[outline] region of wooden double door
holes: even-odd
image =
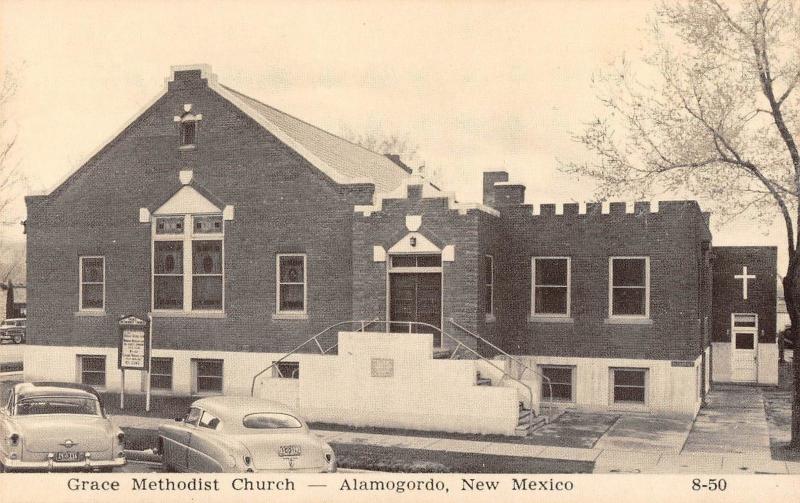
[[[422,322],[441,329],[442,307],[442,273],[425,273],[391,273],[389,280],[389,311],[390,321],[397,322]],[[405,323],[392,323],[392,331],[403,332],[409,332],[409,325]],[[421,326],[415,326],[412,323],[410,331],[428,333],[431,329]],[[439,341],[439,333],[434,333],[434,340],[437,346]]]

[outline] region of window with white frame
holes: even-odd
[[[647,369],[625,368],[613,368],[611,371],[611,378],[613,387],[612,394],[612,399],[614,403],[627,403],[642,404],[646,403],[647,377]]]
[[[571,262],[569,257],[534,257],[532,267],[532,315],[559,317],[569,317],[571,308]]]
[[[493,255],[485,255],[484,260],[485,299],[485,304],[486,314],[490,315],[494,315],[494,297],[493,293],[494,273]]]
[[[152,357],[150,364],[150,384],[152,389],[161,390],[171,390],[173,381],[173,359],[165,357]]]
[[[277,314],[302,314],[307,312],[307,283],[306,264],[307,258],[305,254],[277,254],[277,292]]]
[[[193,383],[193,392],[198,394],[213,393],[222,393],[223,389],[223,360],[217,359],[192,359]]]
[[[542,400],[547,400],[552,395],[553,401],[557,401],[570,402],[574,401],[574,366],[548,365],[540,365],[541,373],[544,377],[541,384],[541,394]]]
[[[105,261],[103,256],[82,256],[79,260],[79,310],[84,311],[104,311],[105,287]]]
[[[181,216],[158,217],[155,219],[153,236],[153,309],[169,311],[223,311],[224,301],[224,228],[222,215],[185,215]]]
[[[650,281],[649,257],[610,257],[609,262],[609,317],[634,317],[649,318]]]
[[[104,387],[106,383],[106,357],[103,355],[77,355],[80,378],[80,382],[87,385]]]

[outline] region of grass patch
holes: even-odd
[[[775,460],[800,462],[800,450],[788,448],[788,444],[791,438],[792,368],[792,361],[780,363],[779,374],[779,387],[770,389],[766,389],[762,391],[764,399],[765,411],[769,429],[771,456]]]
[[[441,438],[514,444],[558,446],[562,447],[591,448],[602,435],[611,427],[619,416],[612,414],[590,414],[566,412],[555,421],[534,431],[532,436],[511,436],[495,434],[472,434],[383,427],[355,426],[316,422],[309,423],[309,427],[313,429],[333,431],[343,431],[356,433],[422,437],[427,438]]]
[[[354,444],[334,443],[330,443],[335,452],[340,468],[401,473],[591,473],[594,463],[588,462],[555,460],[525,457],[491,455],[418,449],[411,449]],[[126,435],[126,450],[140,450],[155,449],[158,444],[158,431],[138,428],[123,428]]]
[[[352,444],[341,444],[331,443],[341,468],[383,471],[401,473],[592,473],[594,463],[590,462],[556,460],[526,457],[492,455],[419,449],[411,449]]]

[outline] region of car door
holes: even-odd
[[[188,453],[190,441],[194,431],[203,412],[198,408],[192,406],[181,421],[173,425],[166,425],[162,430],[164,464],[172,467],[181,472],[189,470],[188,461]]]
[[[13,389],[8,391],[8,394],[3,398],[2,409],[0,409],[0,439],[4,439],[8,438],[10,431],[11,414],[13,410],[14,393]],[[4,461],[8,455],[6,442],[0,442],[0,464]]]
[[[190,471],[204,473],[212,473],[224,471],[223,464],[227,462],[228,456],[224,444],[220,438],[220,434],[216,429],[220,422],[219,418],[215,416],[207,411],[203,411],[197,426],[192,435],[188,452],[188,463]]]

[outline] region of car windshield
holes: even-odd
[[[298,419],[288,414],[276,413],[256,413],[247,415],[243,419],[243,424],[245,428],[254,429],[273,429],[296,428],[301,428],[302,424]]]
[[[70,414],[91,415],[102,415],[100,406],[97,399],[86,397],[33,397],[20,400],[16,406],[16,415]]]

